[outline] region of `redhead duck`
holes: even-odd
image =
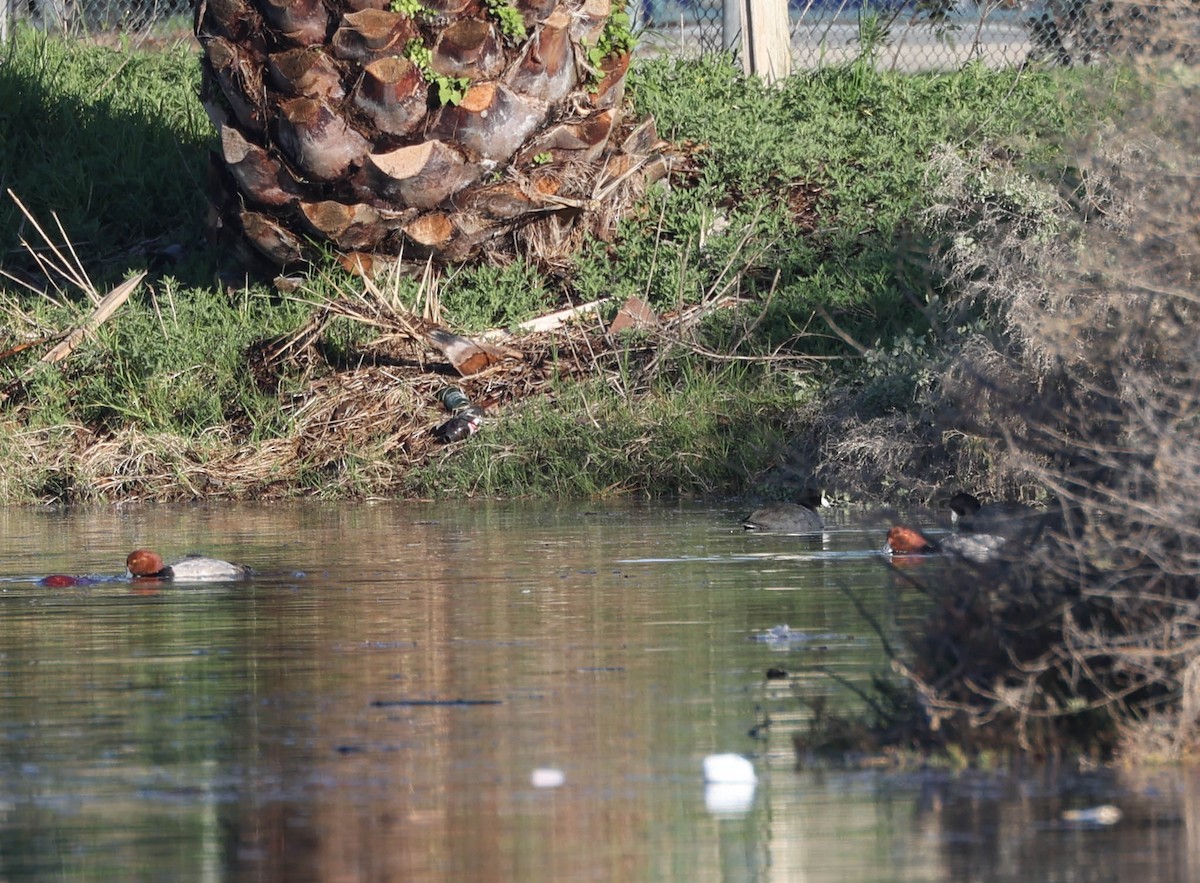
[[[944,552],[977,563],[984,563],[997,559],[1007,541],[1006,537],[979,533],[973,534],[952,534],[936,540],[927,537],[917,529],[902,524],[889,529],[887,536],[887,548],[890,553],[896,555]]]
[[[818,532],[824,530],[825,523],[816,509],[828,505],[828,499],[822,491],[808,490],[801,497],[798,503],[781,502],[768,504],[752,512],[743,522],[743,527],[748,530],[766,530],[796,533]]]
[[[190,555],[167,566],[157,553],[144,549],[138,549],[127,555],[126,564],[130,576],[141,578],[182,581],[231,581],[245,579],[251,574],[249,568],[218,559],[197,555]]]
[[[952,522],[964,533],[990,534],[1010,538],[1027,535],[1036,532],[1042,513],[1027,505],[1014,502],[1005,502],[985,504],[969,493],[959,492],[950,497],[946,504],[951,510]]]

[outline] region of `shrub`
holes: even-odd
[[[935,725],[969,741],[1015,741],[1023,748],[1053,751],[1067,740],[1108,750],[1136,730],[1139,750],[1176,757],[1195,751],[1200,719],[1200,659],[1194,650],[1200,631],[1200,348],[1200,315],[1194,280],[1200,277],[1200,162],[1194,148],[1200,133],[1196,86],[1161,87],[1151,102],[1096,136],[1081,152],[1080,167],[1051,194],[991,155],[943,158],[945,201],[932,216],[949,244],[936,257],[958,297],[946,309],[956,318],[968,307],[994,317],[991,333],[964,334],[959,355],[941,388],[945,415],[995,445],[1012,480],[1040,485],[1052,498],[1051,515],[1041,541],[981,580],[979,574],[933,587],[934,612],[912,644],[911,676]]]

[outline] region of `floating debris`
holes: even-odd
[[[557,788],[564,784],[565,780],[565,774],[561,770],[554,768],[540,768],[533,770],[531,776],[531,783],[534,788]]]
[[[1114,825],[1122,818],[1123,814],[1119,808],[1110,804],[1106,804],[1084,809],[1068,810],[1063,812],[1061,816],[1063,821],[1079,827],[1101,827]]]
[[[705,807],[713,815],[738,815],[746,813],[753,805],[757,782],[757,777],[753,764],[744,756],[731,753],[724,753],[705,756],[703,763],[705,785]]]
[[[780,646],[790,646],[818,641],[841,640],[844,636],[828,633],[812,633],[801,630],[794,630],[784,623],[775,626],[768,630],[750,636],[750,640]]]
[[[755,784],[757,780],[756,772],[752,763],[742,755],[731,753],[712,754],[703,759],[704,780],[709,783],[746,784]]]

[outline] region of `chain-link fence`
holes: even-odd
[[[796,69],[809,69],[856,59],[869,47],[881,67],[906,71],[956,68],[975,59],[994,67],[1022,64],[1035,50],[1034,19],[1045,13],[1039,10],[1032,13],[1010,8],[965,6],[931,16],[928,0],[903,0],[885,5],[866,6],[858,0],[793,0],[790,6],[792,57]],[[726,21],[721,0],[703,0],[685,4],[674,0],[664,3],[644,0],[630,11],[646,30],[644,42],[647,47],[660,52],[719,52],[735,42],[726,38]]]
[[[1194,18],[1197,0],[1163,3],[1132,3],[1125,0],[837,0],[790,0],[791,42],[794,66],[801,70],[849,61],[869,51],[879,67],[902,71],[952,69],[976,60],[994,68],[1040,60],[1060,64],[1089,63],[1113,51],[1150,51],[1192,62],[1200,34],[1186,28],[1163,28],[1166,19]],[[120,33],[139,38],[188,34],[191,26],[191,0],[0,0],[0,39],[15,19],[78,36]],[[716,53],[736,44],[737,17],[727,17],[722,0],[631,0],[629,10],[634,23],[642,30],[641,51],[651,53]],[[1166,30],[1174,34],[1170,41],[1156,36]]]
[[[1200,35],[1196,25],[1198,2],[1139,3],[1120,0],[888,0],[872,3],[861,0],[790,0],[792,62],[798,70],[851,61],[869,50],[879,67],[901,71],[948,70],[976,61],[996,68],[1038,61],[1062,65],[1092,63],[1110,55],[1129,52],[1171,56],[1188,63],[1196,61]],[[644,44],[650,51],[677,52],[716,52],[735,43],[728,35],[722,0],[640,0],[630,11],[646,29]]]
[[[904,71],[956,68],[976,60],[994,68],[1024,63],[1033,48],[1029,25],[1020,11],[989,6],[963,5],[932,15],[930,5],[924,2],[893,4],[889,7],[866,8],[850,0],[822,4],[820,0],[808,0],[794,19],[791,41],[794,63],[800,69],[853,60],[865,50],[872,51],[880,68]]]
[[[191,27],[192,4],[189,0],[0,0],[3,33],[15,21],[26,21],[37,27],[77,36],[87,36],[116,31],[138,35],[156,29],[187,30]]]

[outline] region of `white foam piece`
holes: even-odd
[[[712,754],[703,759],[704,780],[709,783],[750,784],[756,784],[757,778],[753,764],[743,756],[733,753]]]
[[[710,814],[722,816],[742,815],[748,812],[753,805],[756,788],[755,783],[710,783],[705,785],[705,807]]]
[[[565,780],[565,775],[562,770],[551,768],[539,768],[533,770],[531,776],[531,783],[534,788],[555,788],[564,784]]]

